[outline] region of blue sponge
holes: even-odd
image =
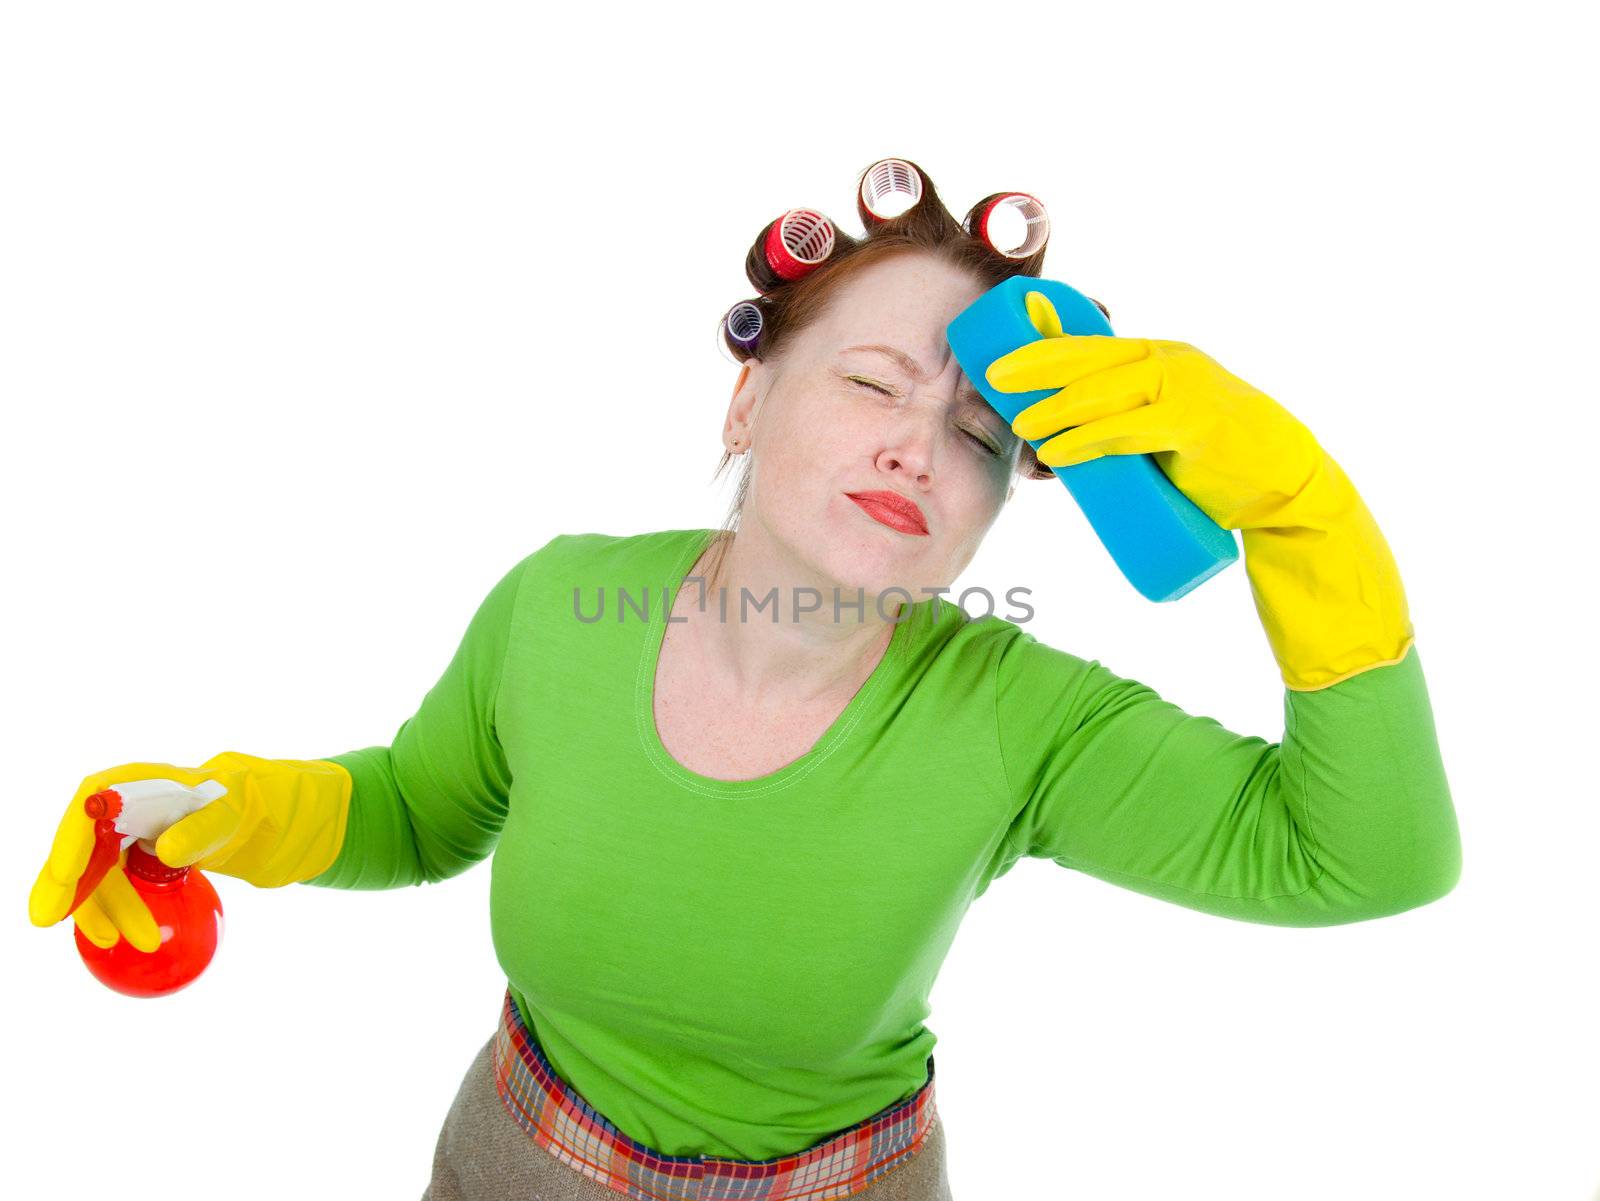
[[[1238,558],[1238,546],[1231,532],[1218,525],[1176,488],[1150,455],[1104,455],[1088,462],[1051,469],[1071,493],[1122,573],[1145,598],[1156,602],[1176,600]],[[992,361],[1041,337],[1026,314],[1025,292],[1040,291],[1053,303],[1065,334],[1112,334],[1111,326],[1099,308],[1085,295],[1058,281],[1014,275],[991,289],[956,317],[947,327],[947,340],[962,369],[987,401],[1010,425],[1021,411],[1058,390],[1049,388],[1024,392],[1000,392],[988,385],[985,374]],[[1061,430],[1029,442],[1035,449]]]

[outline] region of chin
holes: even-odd
[[[853,598],[858,588],[862,589],[871,617],[873,599],[890,588],[905,588],[912,603],[922,598],[921,588],[931,582],[924,564],[932,539],[926,536],[909,536],[862,518],[842,537],[831,541],[819,564],[824,574],[831,578],[840,590],[841,601]],[[904,597],[895,592],[889,599],[886,610]],[[843,616],[846,621],[854,617],[853,610],[844,610]],[[831,597],[824,597],[824,605],[831,604]]]

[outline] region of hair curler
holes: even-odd
[[[1178,490],[1150,454],[1108,455],[1053,471],[1071,494],[1123,574],[1146,599],[1159,602],[1178,599],[1237,559],[1239,549],[1231,532],[1221,527]],[[1002,392],[988,385],[985,372],[996,359],[1042,337],[1026,314],[1025,293],[1041,291],[1054,305],[1065,333],[1073,335],[1111,335],[1113,330],[1098,303],[1059,281],[1020,275],[1007,278],[970,305],[947,326],[947,340],[962,369],[991,407],[1011,425],[1022,411],[1058,390],[1049,388],[1022,392]],[[1061,430],[1029,442],[1035,449]]]
[[[1050,227],[1047,209],[1037,197],[1024,192],[1005,192],[989,197],[974,209],[966,224],[969,235],[980,239],[995,253],[1010,260],[1019,261],[1031,258],[1043,248],[1049,237]],[[997,243],[996,237],[1012,214],[1021,219],[1023,226],[1023,237],[1015,246],[1003,247]]]
[[[727,333],[732,342],[747,352],[754,353],[765,321],[760,309],[754,302],[746,300],[737,303],[729,309],[724,318]]]
[[[923,191],[922,177],[909,161],[887,157],[871,165],[862,173],[857,190],[857,210],[864,227],[869,230],[876,225],[903,215],[921,202]]]
[[[836,243],[836,227],[828,217],[815,209],[795,208],[786,211],[768,225],[752,247],[746,262],[746,275],[763,295],[785,284],[804,277],[823,264],[833,253]]]

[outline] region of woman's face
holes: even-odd
[[[947,324],[987,289],[979,280],[929,254],[911,251],[868,267],[836,293],[828,310],[791,342],[777,364],[751,360],[730,405],[728,429],[744,436],[752,454],[751,476],[739,534],[747,555],[757,555],[782,576],[839,586],[851,600],[860,586],[870,600],[892,585],[906,588],[914,602],[925,598],[924,588],[948,586],[967,565],[1009,496],[1022,443],[968,382],[944,338]],[[927,531],[894,528],[851,497],[885,492],[914,506],[912,524]]]

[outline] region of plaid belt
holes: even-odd
[[[810,1147],[790,1155],[759,1161],[706,1156],[668,1156],[623,1134],[555,1072],[519,1013],[508,987],[493,1047],[493,1066],[497,1090],[508,1111],[534,1142],[580,1173],[630,1197],[664,1201],[709,1201],[732,1198],[742,1201],[825,1201],[853,1196],[906,1163],[922,1147],[937,1118],[934,1102],[934,1057],[928,1058],[928,1079],[917,1093]]]

